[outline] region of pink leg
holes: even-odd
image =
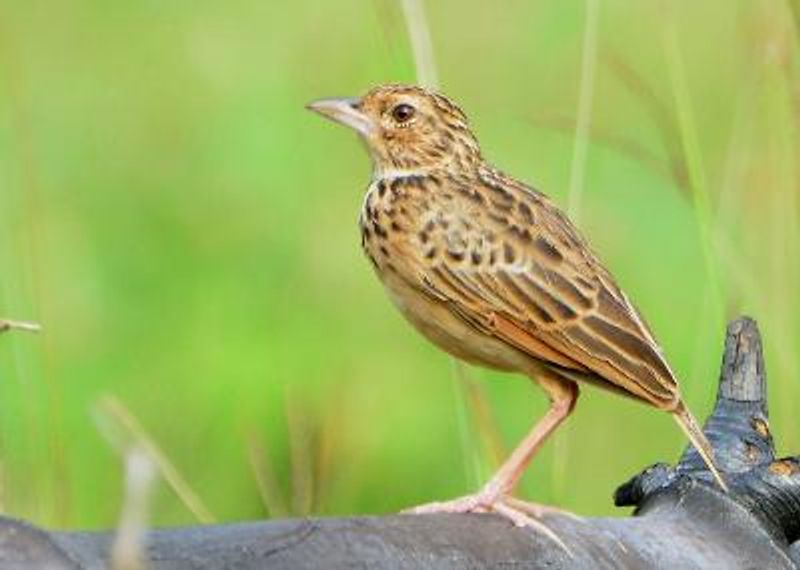
[[[578,395],[578,387],[576,383],[562,378],[553,374],[549,375],[540,375],[539,382],[551,398],[551,405],[548,411],[516,448],[492,478],[484,487],[482,491],[498,497],[511,493],[532,459],[546,440],[569,415],[574,408]]]
[[[534,524],[525,513],[534,514],[544,512],[546,508],[526,503],[526,508],[520,508],[521,501],[505,501],[506,497],[512,492],[530,462],[550,434],[566,419],[573,409],[578,396],[578,385],[574,382],[550,372],[538,375],[539,384],[547,391],[551,399],[551,406],[543,418],[539,421],[485,486],[477,493],[446,502],[433,503],[416,507],[407,512],[419,514],[445,512],[452,513],[481,512],[496,512],[510,519],[517,525]]]

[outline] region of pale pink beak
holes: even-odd
[[[328,98],[314,101],[305,106],[306,108],[332,120],[352,128],[364,136],[369,136],[375,127],[369,117],[359,110],[360,99],[356,98]]]

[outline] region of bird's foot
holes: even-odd
[[[575,518],[580,518],[575,515],[554,507],[526,502],[507,495],[499,495],[483,490],[476,493],[448,501],[429,503],[407,509],[402,513],[415,514],[454,513],[495,513],[511,521],[515,526],[533,528],[550,538],[568,553],[572,553],[559,536],[540,519],[545,515],[554,513],[566,515]]]
[[[518,510],[528,514],[538,519],[542,518],[546,515],[550,515],[554,514],[567,517],[577,521],[585,521],[582,517],[570,511],[558,507],[525,501],[511,496],[506,496],[505,500],[509,505]]]

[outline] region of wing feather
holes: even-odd
[[[494,210],[476,209],[470,212],[470,228],[479,227],[494,238],[490,246],[482,239],[473,245],[460,234],[457,238],[447,235],[442,241],[446,250],[448,243],[467,244],[468,251],[459,251],[457,263],[446,256],[430,259],[420,268],[424,283],[453,306],[456,313],[481,324],[481,328],[546,364],[565,369],[594,382],[662,407],[674,406],[679,397],[674,376],[652,334],[641,316],[566,217],[542,195],[509,179],[497,179],[501,174],[493,172],[484,177],[493,194],[502,198],[502,207]],[[458,231],[457,224],[447,226],[451,232]]]

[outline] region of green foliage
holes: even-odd
[[[400,6],[388,1],[362,2],[124,2],[11,0],[0,18],[0,316],[36,319],[46,327],[40,336],[9,334],[0,337],[0,508],[47,525],[91,528],[115,524],[122,490],[120,460],[99,432],[91,411],[102,394],[115,394],[219,520],[258,518],[268,512],[377,513],[470,491],[493,464],[497,449],[509,449],[545,409],[544,396],[523,379],[477,370],[473,388],[455,394],[450,360],[416,334],[390,305],[359,250],[355,220],[369,173],[368,159],[351,134],[303,110],[305,102],[321,96],[358,94],[378,82],[414,80],[414,66]],[[691,409],[704,418],[715,391],[724,320],[745,311],[760,320],[771,378],[773,428],[788,451],[800,448],[797,430],[800,257],[800,53],[795,2],[716,0],[702,3],[637,3],[601,0],[592,115],[580,224],[651,323],[682,380]],[[488,158],[567,204],[581,67],[584,3],[548,1],[495,4],[449,0],[426,3],[440,83],[469,112]],[[669,417],[587,387],[569,429],[543,451],[524,481],[523,495],[589,514],[613,514],[609,495],[617,484],[648,463],[676,457],[685,441]],[[154,496],[154,524],[189,523],[194,518],[167,485]]]

